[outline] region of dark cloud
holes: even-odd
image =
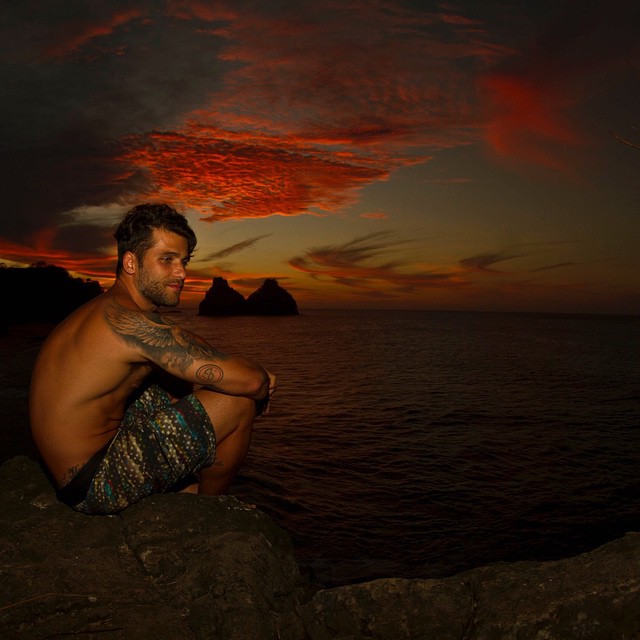
[[[490,254],[481,254],[460,260],[459,263],[463,268],[473,271],[477,271],[489,273],[499,273],[499,271],[491,268],[495,265],[507,261],[523,257],[523,254],[492,253]]]
[[[216,85],[219,51],[214,37],[197,34],[180,20],[170,24],[155,2],[122,3],[120,10],[109,2],[36,2],[28,0],[5,8],[2,30],[3,49],[0,55],[0,82],[3,86],[0,114],[4,206],[2,212],[2,234],[6,239],[27,243],[36,230],[59,224],[61,214],[80,207],[123,203],[149,191],[148,178],[143,171],[120,164],[121,137],[157,126],[177,126],[185,112],[202,105]]]
[[[392,233],[384,231],[354,239],[338,245],[331,245],[309,249],[304,255],[292,258],[289,262],[290,266],[318,280],[328,280],[337,284],[362,292],[378,290],[387,295],[394,293],[417,291],[430,288],[448,286],[460,286],[466,283],[459,273],[436,270],[425,270],[399,260],[390,260],[385,257],[389,252],[393,252],[409,241],[395,240]]]
[[[211,253],[206,256],[197,256],[198,261],[209,261],[228,256],[253,246],[260,240],[269,237],[270,233],[245,240]]]
[[[64,213],[80,206],[95,206],[119,201],[145,190],[147,178],[140,172],[122,175],[121,170],[114,161],[118,150],[104,141],[93,139],[87,132],[80,138],[70,132],[35,148],[14,149],[3,157],[2,170],[5,186],[3,190],[2,227],[2,237],[28,244],[33,235],[43,228],[51,228],[65,222]],[[88,234],[78,248],[88,250],[93,234]],[[102,246],[101,242],[93,247],[99,250]]]
[[[559,269],[567,267],[575,266],[579,263],[571,262],[562,262],[564,263],[559,263],[540,267],[530,270],[531,273],[542,271],[552,270]]]
[[[266,278],[275,278],[281,286],[290,286],[287,282],[291,279],[287,277],[272,275],[274,276],[246,277],[233,278],[232,281],[233,286],[242,288],[251,292],[263,285]]]

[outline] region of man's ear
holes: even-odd
[[[128,250],[123,256],[123,267],[124,271],[130,275],[136,272],[137,268],[137,259],[134,253]]]

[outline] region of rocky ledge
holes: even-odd
[[[213,498],[184,494],[153,496],[115,516],[83,516],[57,502],[53,490],[38,464],[26,456],[17,456],[0,466],[0,533],[0,637],[6,640],[84,637],[135,640],[224,640],[435,639],[620,639],[640,637],[640,534],[631,533],[592,552],[561,561],[499,564],[469,571],[446,579],[386,579],[331,589],[314,589],[300,577],[288,535],[267,516],[229,496]]]

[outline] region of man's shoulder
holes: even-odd
[[[67,353],[73,353],[76,349],[85,350],[89,349],[93,350],[94,346],[106,342],[109,332],[108,326],[104,319],[103,306],[105,301],[101,299],[101,296],[97,296],[73,312],[63,320],[51,331],[43,345],[54,352],[62,350]]]

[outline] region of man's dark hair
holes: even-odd
[[[118,258],[116,269],[116,275],[121,274],[123,267],[123,256],[128,251],[133,252],[141,263],[145,253],[153,245],[153,229],[159,229],[179,235],[187,240],[188,248],[188,257],[191,258],[197,242],[195,234],[189,225],[186,218],[171,207],[165,204],[152,204],[148,203],[138,205],[125,214],[114,235],[117,242]]]

